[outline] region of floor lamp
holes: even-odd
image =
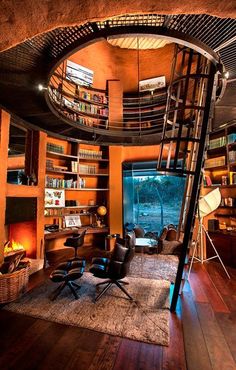
[[[218,208],[221,202],[221,194],[219,188],[216,188],[205,196],[200,199],[198,203],[198,215],[199,223],[196,241],[195,242],[193,252],[191,259],[188,275],[188,280],[190,275],[192,267],[194,260],[195,260],[203,264],[205,262],[213,259],[218,258],[228,278],[230,279],[230,276],[224,264],[217,251],[217,250],[203,223],[203,218]],[[204,258],[204,233],[209,241],[215,253],[214,257]],[[196,251],[198,246],[200,247],[200,256],[195,256]]]

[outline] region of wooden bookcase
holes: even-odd
[[[217,130],[209,135],[209,142],[207,152],[207,157],[205,161],[203,185],[201,193],[204,195],[219,187],[222,196],[221,205],[212,213],[203,219],[206,227],[208,226],[208,220],[216,218],[219,222],[219,230],[210,232],[210,234],[217,249],[225,264],[229,266],[235,265],[235,251],[232,246],[235,241],[236,219],[236,124],[228,127]],[[208,240],[206,246],[206,251],[207,257],[211,257],[213,252]],[[232,263],[229,262],[232,258]]]
[[[80,144],[48,137],[47,141],[46,162],[45,191],[48,189],[64,190],[65,196],[65,207],[45,208],[44,212],[45,216],[45,224],[57,224],[62,232],[65,228],[64,221],[64,215],[79,215],[81,221],[82,227],[95,227],[89,230],[88,234],[97,234],[99,230],[96,231],[96,211],[98,206],[103,205],[108,209],[109,179],[109,148],[95,145]],[[108,226],[109,222],[106,214],[103,221],[105,225],[103,231],[108,232]],[[91,242],[92,238],[88,238],[87,242]],[[63,236],[61,232],[59,236]]]
[[[106,129],[108,124],[108,106],[107,91],[105,90],[88,87],[77,84],[73,81],[57,73],[55,73],[50,81],[49,90],[49,94],[51,101],[55,106],[56,110],[66,118],[82,125],[90,127],[97,127],[102,129]]]

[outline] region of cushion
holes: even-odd
[[[166,227],[164,227],[160,235],[159,239],[163,240],[164,238],[165,240],[168,230],[168,228]]]
[[[139,227],[135,227],[134,229],[135,237],[138,238],[143,238],[145,234],[145,232],[143,228]]]
[[[172,241],[176,240],[177,236],[177,231],[174,229],[172,228],[168,230],[166,236],[165,240],[166,239],[168,241]]]
[[[163,240],[162,245],[162,249],[160,253],[161,254],[169,255],[170,254],[175,254],[177,249],[179,249],[180,245],[182,245],[182,243],[181,242],[176,240],[172,241]]]
[[[125,247],[118,243],[116,243],[112,254],[112,260],[114,261],[118,261],[123,262],[125,258],[128,251],[128,248]]]

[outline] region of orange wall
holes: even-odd
[[[122,235],[123,229],[123,205],[122,182],[122,163],[126,161],[158,160],[159,148],[158,144],[152,146],[146,146],[144,147],[140,146],[126,147],[118,146],[114,146],[110,147],[110,188],[109,203],[110,225],[110,234],[117,233]]]
[[[12,156],[8,157],[7,166],[8,169],[23,169],[25,166],[25,155],[22,155],[18,156]]]
[[[68,59],[94,71],[94,87],[102,89],[106,89],[106,80],[120,80],[123,86],[124,92],[133,92],[137,91],[138,83],[138,57],[137,50],[130,50],[112,46],[106,41],[100,41],[85,48],[70,56]],[[170,76],[171,65],[173,56],[174,44],[169,44],[162,48],[153,50],[141,50],[139,53],[139,80],[165,75],[168,83]]]

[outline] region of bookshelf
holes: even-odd
[[[231,126],[214,132],[209,135],[209,143],[207,151],[207,157],[205,161],[204,168],[205,172],[204,181],[205,179],[204,186],[225,186],[229,185],[236,186],[236,124]]]
[[[218,187],[220,188],[221,196],[221,204],[215,212],[208,217],[211,218],[217,218],[219,221],[219,226],[221,230],[230,231],[236,229],[236,215],[235,211],[236,203],[236,124],[220,129],[214,132],[210,133],[207,151],[207,156],[204,167],[204,175],[203,179],[204,185],[202,189],[202,195],[204,195]]]
[[[141,126],[143,129],[148,128],[154,127],[162,122],[165,109],[166,93],[166,89],[163,89],[158,92],[152,94],[149,92],[143,92],[138,95],[125,95],[123,98],[123,115],[124,125],[128,128],[133,128]]]
[[[106,129],[108,125],[108,99],[106,90],[98,89],[78,84],[68,78],[57,73],[55,73],[50,81],[49,90],[50,101],[54,104],[58,112],[66,118],[73,121],[78,124],[90,127],[98,127]]]
[[[62,192],[65,199],[65,205],[61,207],[45,203],[45,208],[44,212],[45,218],[45,224],[49,224],[54,223],[58,224],[60,229],[64,227],[64,216],[71,215],[79,215],[83,226],[88,226],[95,225],[96,221],[96,210],[99,205],[105,205],[107,208],[109,188],[109,148],[96,145],[91,145],[79,143],[69,142],[62,140],[48,137],[47,141],[46,160],[45,189],[46,197],[53,190],[57,193]],[[104,219],[107,226],[108,224],[108,219]]]

